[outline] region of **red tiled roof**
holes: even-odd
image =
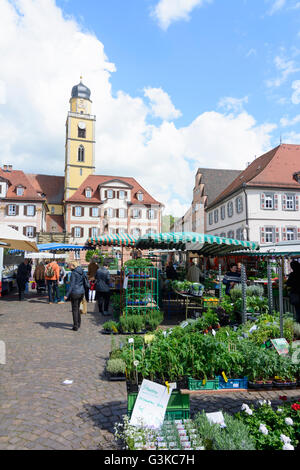
[[[130,177],[107,176],[99,175],[89,175],[80,187],[66,202],[70,203],[75,202],[98,203],[102,202],[100,199],[99,185],[101,185],[110,181],[115,181],[117,180],[131,186],[131,202],[134,204],[139,204],[143,205],[148,204],[162,204],[154,199],[134,178]],[[85,188],[90,188],[92,191],[92,198],[86,198],[85,193]],[[136,194],[139,190],[144,194],[143,201],[139,201],[136,196]]]
[[[62,233],[64,230],[65,225],[64,224],[64,216],[62,215],[57,215],[47,214],[46,217],[46,230],[47,232],[51,232]]]
[[[9,185],[7,193],[6,198],[12,200],[18,200],[22,201],[26,200],[33,201],[38,201],[42,202],[45,201],[45,198],[39,195],[37,191],[32,184],[30,180],[24,172],[17,170],[5,171],[0,168],[0,177],[1,177],[9,181]],[[24,187],[24,194],[21,196],[17,196],[16,189],[19,185]]]
[[[51,204],[62,204],[64,197],[64,184],[65,178],[62,176],[47,175],[33,174],[27,174],[28,177],[31,183],[38,192],[44,193],[48,203]]]
[[[286,144],[282,144],[256,159],[207,207],[209,208],[215,205],[238,190],[242,188],[243,184],[249,187],[278,187],[296,189],[300,189],[300,185],[293,179],[293,174],[300,171],[300,145]]]

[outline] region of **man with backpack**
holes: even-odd
[[[71,273],[70,286],[68,294],[65,298],[66,301],[71,300],[72,307],[73,323],[73,331],[78,331],[81,325],[80,305],[84,298],[86,290],[89,286],[89,282],[87,277],[83,270],[76,261],[70,264]]]
[[[45,271],[45,278],[47,285],[48,288],[49,304],[52,304],[55,299],[56,299],[58,303],[64,303],[60,301],[60,298],[58,285],[60,270],[59,266],[55,260],[51,262],[46,266]]]

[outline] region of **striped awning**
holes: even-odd
[[[138,238],[125,233],[121,233],[123,234],[103,235],[96,237],[92,237],[87,240],[87,244],[91,246],[127,246],[134,247]]]
[[[211,235],[191,232],[171,233],[147,234],[139,238],[136,243],[136,248],[143,249],[152,249],[156,248],[161,249],[172,249],[179,250],[196,251],[204,255],[213,256],[229,254],[238,250],[258,250],[260,245],[256,242],[244,241],[237,240],[235,239],[223,238]]]

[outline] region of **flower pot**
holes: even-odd
[[[260,382],[254,382],[248,381],[248,388],[250,389],[261,390],[262,388],[263,383],[262,381]]]
[[[286,382],[282,381],[274,381],[273,384],[274,388],[279,389],[293,389],[297,387],[297,383],[295,380],[294,382],[290,381]]]

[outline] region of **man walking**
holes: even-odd
[[[73,323],[73,331],[78,331],[81,325],[80,304],[84,297],[86,289],[88,285],[88,280],[82,268],[75,262],[70,264],[71,273],[70,286],[68,294],[65,298],[65,300],[71,300],[72,307]]]
[[[60,269],[56,261],[54,259],[54,261],[48,264],[45,269],[45,279],[47,283],[49,300],[49,304],[52,304],[55,299],[56,299],[58,303],[64,303],[60,301],[60,300],[58,284],[59,278]]]
[[[24,259],[24,260],[19,266],[17,272],[17,276],[16,278],[18,287],[19,295],[19,301],[21,301],[25,300],[25,294],[26,284],[28,283],[29,279],[28,263],[28,259]]]
[[[108,309],[109,311],[110,289],[109,285],[110,283],[110,276],[109,272],[107,268],[108,266],[108,262],[104,262],[103,266],[98,269],[95,276],[96,286],[96,297],[98,302],[99,312],[106,316],[109,315]]]

